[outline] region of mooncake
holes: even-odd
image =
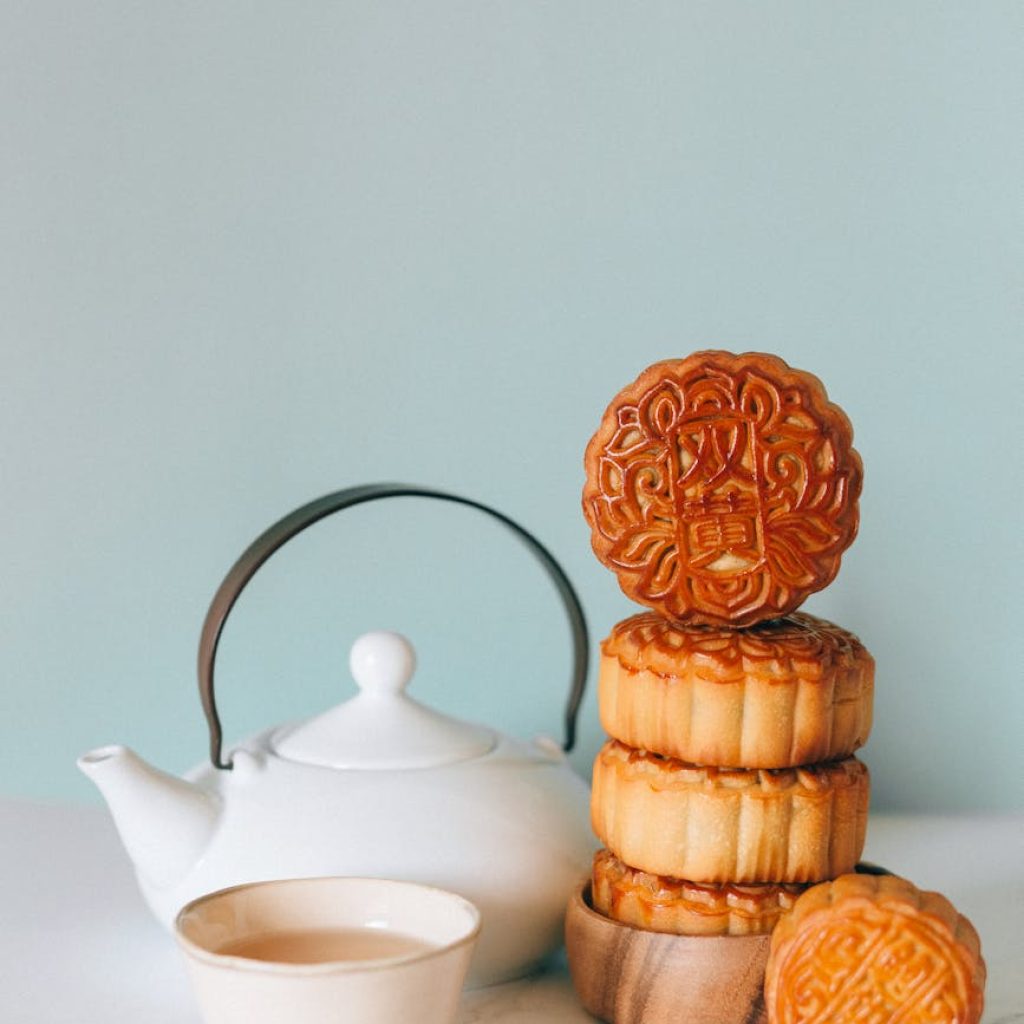
[[[594,762],[591,804],[591,824],[601,843],[628,865],[652,873],[704,883],[800,883],[822,881],[853,870],[863,850],[869,798],[868,769],[856,758],[791,769],[729,769],[695,765],[632,748],[613,740],[603,747]]]
[[[680,622],[742,626],[786,614],[836,577],[842,555],[856,535],[862,475],[861,459],[852,446],[852,427],[841,409],[829,401],[821,381],[769,354],[701,351],[682,359],[654,363],[612,400],[586,450],[583,506],[596,556],[617,575],[622,591],[630,598]]]
[[[983,1008],[986,971],[976,930],[941,894],[920,891],[908,881],[894,876],[845,875],[804,892],[773,932],[765,982],[765,998],[770,1024],[891,1024],[978,1024]]]
[[[761,935],[770,933],[782,915],[791,909],[806,886],[779,884],[742,885],[731,883],[716,885],[703,884],[642,871],[628,866],[607,850],[601,850],[595,855],[592,873],[592,898],[594,909],[612,919],[637,928],[672,934],[697,936],[744,935]]]
[[[700,765],[782,768],[844,758],[866,743],[872,724],[874,660],[854,634],[801,611],[742,630],[676,624],[651,611],[621,621],[602,644],[598,678],[600,719],[606,733],[627,745]]]

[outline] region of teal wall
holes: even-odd
[[[593,557],[579,507],[582,451],[609,397],[651,361],[707,346],[769,350],[819,375],[853,420],[866,471],[861,533],[833,586],[806,606],[858,632],[878,659],[876,727],[867,751],[878,807],[969,809],[1024,807],[1021,567],[1024,182],[1024,8],[1018,3],[437,2],[141,4],[43,0],[0,10],[0,345],[0,559],[0,794],[92,800],[72,761],[91,745],[120,740],[176,771],[204,757],[206,739],[194,681],[194,650],[207,602],[230,563],[262,528],[297,504],[352,482],[398,478],[453,489],[499,506],[540,534],[578,582],[597,639],[632,609]],[[363,508],[301,537],[259,575],[226,632],[220,674],[227,731],[236,737],[276,720],[310,714],[351,693],[346,650],[360,631],[380,627],[405,630],[421,651],[416,692],[441,707],[522,735],[557,730],[568,660],[567,636],[554,593],[512,539],[469,511],[407,501]],[[585,772],[601,738],[591,693],[575,763]]]

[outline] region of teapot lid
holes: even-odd
[[[271,738],[271,746],[279,756],[293,761],[340,769],[413,769],[439,766],[479,757],[494,748],[497,738],[491,730],[444,715],[409,697],[405,692],[416,666],[416,654],[409,640],[395,632],[378,631],[365,634],[354,643],[348,663],[360,691],[356,696],[312,719],[278,730]]]

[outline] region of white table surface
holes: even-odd
[[[131,868],[104,809],[0,800],[0,1020],[6,1024],[201,1024],[173,939],[154,922],[135,887]],[[943,891],[978,927],[988,968],[985,1024],[1024,1022],[1024,816],[984,817],[893,817],[871,816],[865,857],[904,875],[921,887]],[[546,971],[530,979],[464,995],[461,1024],[546,1024],[550,1022],[589,1024],[594,1020],[577,1003],[561,957]]]

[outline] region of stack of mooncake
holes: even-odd
[[[586,451],[583,505],[597,557],[616,573],[626,596],[652,609],[617,624],[602,645],[599,678],[601,722],[611,738],[595,759],[591,821],[604,847],[594,860],[592,897],[595,910],[635,927],[684,935],[767,934],[808,885],[852,872],[863,850],[869,794],[868,771],[852,753],[866,741],[871,727],[874,661],[855,635],[795,608],[836,576],[842,554],[856,536],[862,471],[849,422],[815,377],[792,369],[775,356],[711,351],[653,365],[614,398]]]
[[[853,874],[863,848],[869,794],[867,770],[852,754],[868,739],[872,715],[874,661],[852,633],[796,609],[807,596],[830,583],[856,534],[862,471],[849,422],[816,379],[769,355],[709,351],[652,366],[613,400],[587,450],[584,507],[597,557],[615,571],[625,594],[652,609],[617,624],[603,644],[598,683],[601,721],[612,738],[595,759],[591,820],[605,847],[594,859],[590,909],[581,891],[570,901],[566,932],[570,967],[581,1001],[593,1013],[616,1024],[764,1024],[979,1024],[986,974],[977,932],[946,898],[866,865]]]

